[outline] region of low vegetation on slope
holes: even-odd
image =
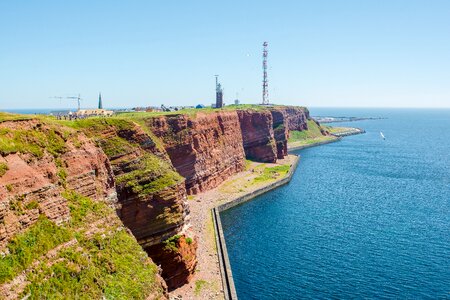
[[[117,164],[127,164],[127,168],[130,172],[123,174],[117,174],[116,183],[131,188],[135,193],[143,196],[161,191],[167,187],[172,186],[184,180],[172,167],[170,163],[150,152],[146,152],[141,148],[153,146],[157,149],[153,152],[162,152],[164,151],[158,138],[153,135],[150,130],[146,130],[146,126],[138,126],[132,119],[112,118],[91,118],[82,120],[70,121],[54,121],[66,125],[83,132],[93,139],[103,150],[110,160],[113,166]],[[136,132],[136,126],[149,136],[145,141],[141,141],[143,145],[139,144],[136,137],[131,136]],[[128,161],[125,156],[136,151],[141,152],[141,156],[137,161],[133,155]],[[137,119],[134,121],[141,121]]]
[[[35,121],[29,121],[30,123],[23,127],[19,126],[16,128],[3,127],[1,126],[3,122],[12,120],[16,121],[21,120],[19,116],[11,115],[6,116],[6,119],[4,114],[0,116],[0,132],[0,155],[6,155],[19,152],[22,153],[30,153],[39,158],[41,158],[46,150],[55,157],[56,157],[65,151],[65,143],[71,139],[76,145],[75,138],[70,129],[51,124],[45,124]]]
[[[6,163],[1,162],[0,165],[0,177],[4,175],[9,168]]]
[[[13,114],[4,112],[0,112],[0,123],[7,121],[12,121],[27,120],[31,119],[31,117],[26,115]]]
[[[131,162],[129,166],[133,171],[117,177],[116,182],[118,184],[124,184],[126,187],[131,188],[134,193],[144,196],[160,191],[166,187],[175,185],[183,179],[176,171],[171,170],[168,163],[150,154],[145,154],[140,161]]]
[[[58,226],[41,215],[38,221],[24,232],[18,235],[7,244],[8,252],[0,260],[0,283],[8,282],[17,277],[21,277],[25,284],[22,290],[13,290],[21,297],[29,295],[30,299],[57,298],[73,299],[80,298],[99,299],[103,297],[107,299],[144,299],[151,294],[155,296],[163,294],[156,280],[157,274],[157,267],[152,263],[133,237],[126,231],[112,209],[102,202],[98,202],[71,192],[66,192],[65,196],[69,203],[71,217],[70,221]],[[0,286],[0,293],[5,294],[5,286]]]
[[[314,120],[308,120],[307,122],[308,126],[308,130],[300,131],[290,131],[288,143],[291,148],[315,143],[335,139],[335,137],[328,135],[324,135],[323,130]]]

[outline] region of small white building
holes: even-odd
[[[100,109],[81,109],[76,112],[73,114],[79,117],[83,117],[100,116],[111,116],[115,113],[114,112],[110,110]]]

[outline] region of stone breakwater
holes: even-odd
[[[170,290],[189,281],[196,265],[196,240],[184,235],[189,225],[189,207],[186,196],[212,189],[231,176],[245,169],[245,158],[263,162],[274,162],[287,155],[287,141],[290,130],[306,130],[309,113],[306,108],[281,106],[261,109],[224,110],[208,112],[198,112],[194,114],[148,115],[134,119],[130,118],[91,119],[58,123],[54,120],[34,119],[0,120],[0,129],[7,141],[14,140],[15,144],[1,151],[0,163],[5,166],[5,173],[0,176],[0,252],[18,234],[25,231],[36,222],[41,214],[59,225],[71,219],[69,206],[63,194],[68,190],[97,201],[106,201],[115,208],[120,219],[150,256],[162,267],[162,274]],[[169,245],[167,240],[175,235],[179,236]]]
[[[343,137],[347,136],[360,134],[365,133],[365,130],[360,128],[347,128],[347,130],[344,130],[340,132],[333,133],[331,134],[337,137]]]

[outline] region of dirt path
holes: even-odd
[[[280,159],[275,164],[248,162],[246,170],[231,177],[216,188],[189,198],[190,216],[190,227],[187,231],[187,235],[197,237],[198,241],[198,246],[197,255],[198,261],[196,273],[190,283],[183,286],[175,290],[170,293],[170,299],[223,299],[222,285],[215,241],[214,230],[211,213],[211,209],[219,204],[229,202],[236,198],[279,180],[285,177],[287,174],[273,174],[267,177],[267,168],[283,165],[289,166],[295,161],[295,156],[289,155],[284,159]]]

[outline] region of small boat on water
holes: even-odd
[[[385,140],[385,138],[384,134],[380,131],[380,135],[383,140]]]

